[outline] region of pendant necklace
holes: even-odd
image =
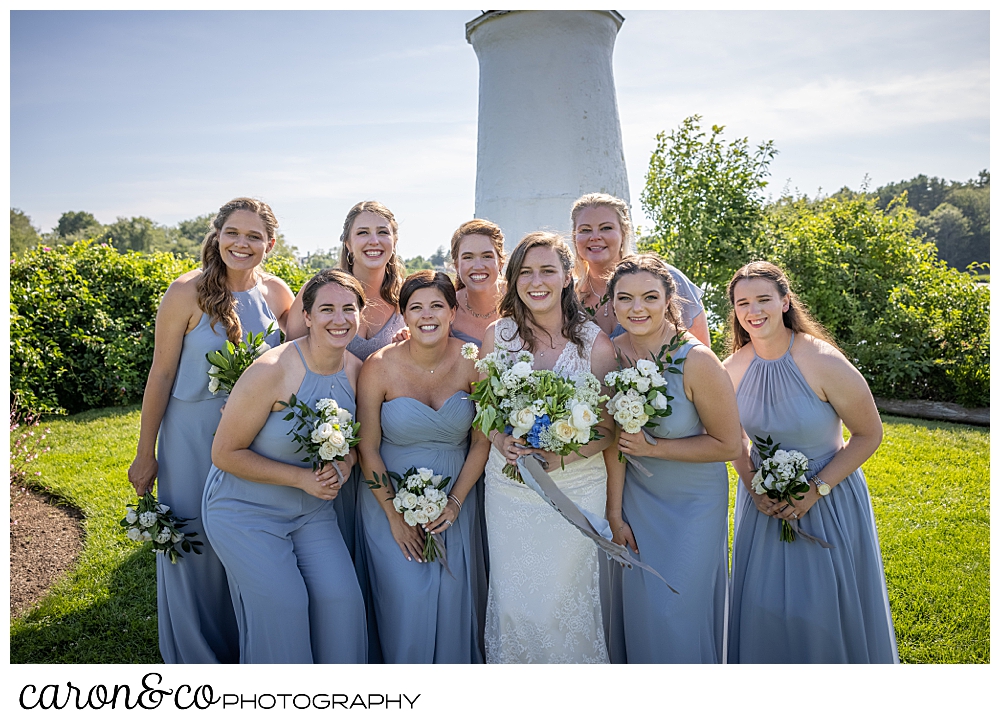
[[[468,312],[474,317],[478,319],[486,319],[492,317],[496,312],[495,306],[492,310],[485,314],[480,314],[475,312],[471,306],[469,299],[468,291],[465,298],[465,306]]]
[[[591,308],[584,308],[591,312],[591,314],[595,318],[602,305],[604,307],[603,316],[606,318],[609,314],[609,305],[610,301],[606,286],[604,296],[598,296],[594,287],[592,277],[588,276],[588,283],[590,294],[592,294],[598,299],[592,311]]]

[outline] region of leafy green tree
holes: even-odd
[[[948,181],[935,177],[928,177],[924,174],[920,174],[912,179],[904,181],[888,184],[876,190],[878,207],[884,210],[887,209],[891,202],[906,192],[909,206],[923,216],[927,216],[936,208],[945,201],[951,186]]]
[[[37,246],[41,242],[40,231],[31,224],[31,219],[23,211],[11,207],[10,212],[10,254],[23,253]]]
[[[658,133],[641,198],[642,208],[655,224],[643,247],[658,252],[704,288],[706,307],[720,315],[726,307],[725,286],[734,270],[753,258],[759,258],[764,229],[764,194],[769,164],[777,152],[771,140],[752,148],[746,137],[726,143],[722,137],[724,126],[712,125],[710,134],[700,129],[701,117],[696,115],[685,119],[677,129],[668,134]]]
[[[446,250],[444,246],[439,246],[437,250],[427,259],[432,268],[443,268],[450,258],[450,253]]]
[[[130,218],[118,217],[115,222],[106,226],[101,238],[119,251],[150,252],[158,248],[163,248],[166,244],[167,238],[166,229],[147,217],[139,216]]]
[[[309,253],[303,263],[306,268],[317,271],[332,268],[337,268],[339,264],[339,251],[335,249],[326,251],[320,250],[314,253]]]
[[[418,256],[408,259],[403,260],[406,270],[407,275],[423,269],[433,269],[435,265],[421,255]]]
[[[91,213],[83,211],[69,211],[62,214],[54,231],[56,236],[63,240],[72,240],[93,237],[99,235],[103,227]]]

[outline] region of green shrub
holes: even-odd
[[[305,268],[301,266],[295,258],[284,255],[274,255],[268,257],[263,266],[266,271],[284,280],[295,295],[307,281],[314,276],[318,269]]]
[[[25,407],[45,413],[75,412],[99,406],[120,405],[140,398],[152,358],[155,314],[161,298],[170,282],[195,264],[166,254],[120,253],[106,245],[83,241],[53,248],[39,247],[10,261],[11,394],[17,394]]]

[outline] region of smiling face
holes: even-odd
[[[459,245],[457,265],[457,275],[466,287],[476,290],[483,289],[488,289],[494,286],[499,274],[499,262],[492,240],[488,236],[481,234],[470,234],[463,237]]]
[[[663,281],[654,274],[647,272],[623,275],[616,283],[613,307],[616,317],[625,330],[635,336],[644,336],[660,332],[668,319],[669,299],[666,295]]]
[[[441,290],[433,286],[415,290],[410,296],[403,311],[403,316],[410,333],[411,339],[421,344],[432,345],[448,337],[450,333],[450,327],[455,317],[455,309],[450,306]]]
[[[356,334],[359,325],[360,311],[358,300],[354,292],[335,283],[328,283],[317,290],[311,311],[304,311],[305,323],[308,328],[311,342],[336,348],[346,348]]]
[[[218,235],[220,256],[227,267],[236,270],[253,269],[263,261],[265,253],[273,247],[274,240],[268,238],[265,224],[258,214],[250,210],[240,209],[231,213],[226,219]]]
[[[589,264],[598,268],[605,268],[614,264],[622,258],[623,235],[617,212],[611,207],[602,205],[585,207],[579,210],[576,215],[574,233],[575,246],[577,255]]]
[[[558,253],[552,247],[539,246],[529,249],[517,274],[516,283],[517,294],[522,303],[535,315],[544,314],[560,307],[562,290],[571,283],[571,274],[563,269]]]
[[[782,314],[789,309],[789,295],[781,295],[775,283],[767,279],[757,278],[740,280],[735,286],[733,292],[734,311],[738,322],[751,338],[762,339],[783,332],[784,326]]]
[[[349,252],[353,255],[355,268],[362,266],[372,271],[376,271],[386,266],[394,249],[395,241],[389,220],[373,212],[365,211],[357,215],[352,225],[350,233],[345,243]]]

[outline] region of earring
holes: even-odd
[[[354,263],[354,256],[350,250],[345,245],[347,262],[349,267],[353,267]]]

